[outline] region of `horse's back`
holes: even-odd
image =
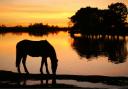
[[[48,41],[46,40],[35,41],[29,40],[23,40],[19,42],[18,42],[16,46],[37,46],[42,45],[40,46],[44,45],[45,46],[50,45]]]
[[[50,43],[46,40],[35,41],[27,40],[23,40],[17,43],[17,50],[21,51],[22,53],[27,54],[31,56],[41,56],[44,55],[42,56],[47,55],[45,56],[51,55],[49,53],[54,50],[54,49]]]

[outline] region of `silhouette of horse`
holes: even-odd
[[[57,64],[58,66],[58,61],[56,55],[55,49],[53,47],[47,40],[35,41],[25,40],[21,40],[23,41],[18,42],[16,46],[16,66],[19,73],[21,73],[20,68],[20,63],[22,59],[22,61],[25,72],[29,74],[29,73],[26,66],[26,59],[27,55],[34,57],[42,57],[41,65],[40,70],[41,74],[43,74],[43,69],[42,71],[43,67],[44,62],[45,63],[46,69],[47,74],[49,74],[47,59],[47,57],[50,57],[51,63],[51,67],[53,75],[54,74],[56,74]]]

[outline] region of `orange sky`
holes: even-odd
[[[25,26],[29,25],[31,23],[39,22],[43,22],[45,24],[53,25],[64,26],[68,26],[68,24],[67,24],[69,20],[68,17],[70,17],[78,10],[82,7],[90,6],[93,7],[97,7],[101,9],[105,9],[109,5],[112,3],[118,2],[122,2],[126,4],[128,7],[128,0],[0,0],[0,25],[3,24],[7,25],[8,26],[22,25]]]

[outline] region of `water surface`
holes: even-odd
[[[35,40],[47,40],[52,44],[56,51],[59,62],[57,72],[57,74],[61,74],[80,75],[95,75],[114,76],[128,76],[128,60],[127,62],[128,56],[128,38],[115,40],[107,39],[92,39],[74,38],[70,37],[69,33],[67,32],[57,32],[59,33],[50,34],[42,36],[34,36],[30,35],[27,33],[13,34],[15,33],[9,33],[1,35],[0,36],[0,70],[5,70],[10,71],[17,72],[15,65],[16,53],[16,43],[24,39]],[[26,65],[30,73],[40,73],[39,71],[40,67],[41,57],[33,57],[27,56],[27,60]],[[88,85],[88,83],[80,83],[79,81],[78,85],[81,86]],[[49,68],[51,71],[50,66],[50,61],[48,57]],[[23,67],[21,64],[21,68],[22,72],[24,72]],[[61,82],[65,83],[66,80],[62,81],[57,81],[61,83]],[[66,83],[70,82],[70,80],[67,82]],[[70,83],[74,83],[76,82],[72,82]],[[95,83],[94,86],[96,86]]]

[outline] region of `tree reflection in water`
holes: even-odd
[[[85,58],[90,59],[92,57],[97,57],[101,55],[107,56],[109,61],[111,61],[111,62],[116,64],[118,63],[122,63],[126,61],[127,53],[128,53],[126,49],[126,40],[124,39],[113,39],[109,38],[111,39],[101,38],[97,39],[95,38],[79,37],[73,37],[73,41],[71,45],[72,46],[75,51],[76,49],[76,51],[80,57],[87,57]]]

